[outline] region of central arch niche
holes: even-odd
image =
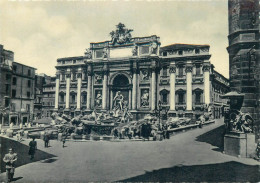
[[[129,86],[129,82],[128,78],[124,75],[122,74],[120,74],[116,76],[113,81],[113,86],[116,87],[125,87]]]
[[[123,95],[123,101],[126,102],[127,106],[130,107],[130,103],[131,98],[130,93],[131,95],[131,89],[129,80],[127,76],[123,74],[119,74],[113,79],[112,83],[111,92],[111,102],[110,109],[114,109],[116,100],[115,99],[118,93],[121,93],[119,94]]]

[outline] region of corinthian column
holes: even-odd
[[[107,88],[108,74],[108,68],[107,64],[105,64],[103,70],[103,77],[104,75],[103,81],[102,96],[102,109],[105,110],[107,109],[107,94],[108,96],[107,90],[108,92]]]
[[[88,81],[87,96],[87,110],[90,110],[91,108],[91,103],[92,89],[92,76],[93,74],[92,69],[92,65],[88,65],[88,71],[87,69],[88,77]]]
[[[156,68],[154,65],[152,68],[152,73],[151,88],[151,95],[152,101],[151,106],[151,110],[154,110],[156,106],[157,101],[156,94]]]
[[[204,65],[203,67],[204,83],[204,98],[205,104],[210,104],[210,66],[208,65]]]
[[[137,106],[137,69],[135,68],[133,68],[133,80],[132,84],[133,82],[132,95],[132,109],[135,110],[136,110]]]
[[[80,110],[81,104],[81,89],[82,77],[82,73],[77,73],[77,109],[75,110]]]
[[[57,111],[58,109],[59,95],[59,88],[60,74],[56,74],[56,80],[55,95],[55,109],[53,109]]]
[[[187,91],[187,104],[186,102],[187,111],[191,111],[192,109],[192,66],[186,66],[186,75]]]
[[[72,74],[68,73],[66,75],[66,109],[69,109],[69,105],[70,91],[70,83],[71,75]]]
[[[170,72],[170,111],[174,111],[175,109],[175,83],[176,77],[175,72],[176,74],[176,69],[175,65],[171,65],[169,70]]]

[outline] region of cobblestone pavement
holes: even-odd
[[[210,142],[220,141],[222,134],[218,130],[223,123],[223,119],[211,125],[189,131],[172,136],[170,140],[160,141],[125,141],[119,142],[99,141],[77,142],[66,142],[66,147],[62,149],[62,143],[58,141],[52,140],[49,148],[44,148],[43,140],[37,140],[39,149],[47,153],[55,156],[48,159],[32,162],[16,168],[15,177],[17,178],[15,182],[74,182],[105,181],[109,182],[114,181],[143,181],[147,180],[152,181],[198,181],[223,180],[217,177],[226,176],[225,171],[230,171],[231,166],[230,162],[240,165],[249,166],[248,170],[253,167],[258,167],[259,163],[252,159],[239,158],[226,155],[221,152],[220,148],[212,145],[219,145]],[[211,179],[207,179],[202,175],[199,167],[204,165],[208,171],[208,176],[211,176]],[[212,171],[209,171],[211,165],[221,164],[222,174],[214,174],[216,166],[212,166]],[[171,168],[175,171],[180,173],[178,174],[169,173],[169,170],[162,172],[161,169]],[[186,172],[192,173],[193,169],[197,173],[195,178],[190,177],[190,179],[184,178],[191,175]],[[245,180],[238,178],[242,175],[234,178],[235,174],[229,179],[233,181]],[[190,167],[183,172],[175,167]],[[207,140],[201,140],[201,135],[210,134],[209,137],[202,137]],[[22,142],[27,145],[30,140],[26,140]],[[206,133],[211,131],[216,132],[220,134]],[[3,180],[4,172],[0,176]],[[22,159],[22,154],[18,156]],[[244,173],[242,178],[246,178]]]

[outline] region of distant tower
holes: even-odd
[[[259,109],[260,101],[259,103],[260,85],[259,78],[260,73],[259,52],[259,0],[229,0],[228,4],[229,22],[229,33],[228,37],[229,41],[229,45],[227,49],[229,54],[229,67],[230,85],[231,89],[245,94],[243,103],[242,108],[242,112],[249,112],[259,125]]]

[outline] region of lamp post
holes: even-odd
[[[161,113],[160,113],[162,110],[162,104],[160,100],[159,100],[158,104],[158,108],[157,105],[153,111],[154,115],[159,118],[159,126],[158,130],[160,131],[161,129],[160,125],[161,127],[160,117],[161,119]]]

